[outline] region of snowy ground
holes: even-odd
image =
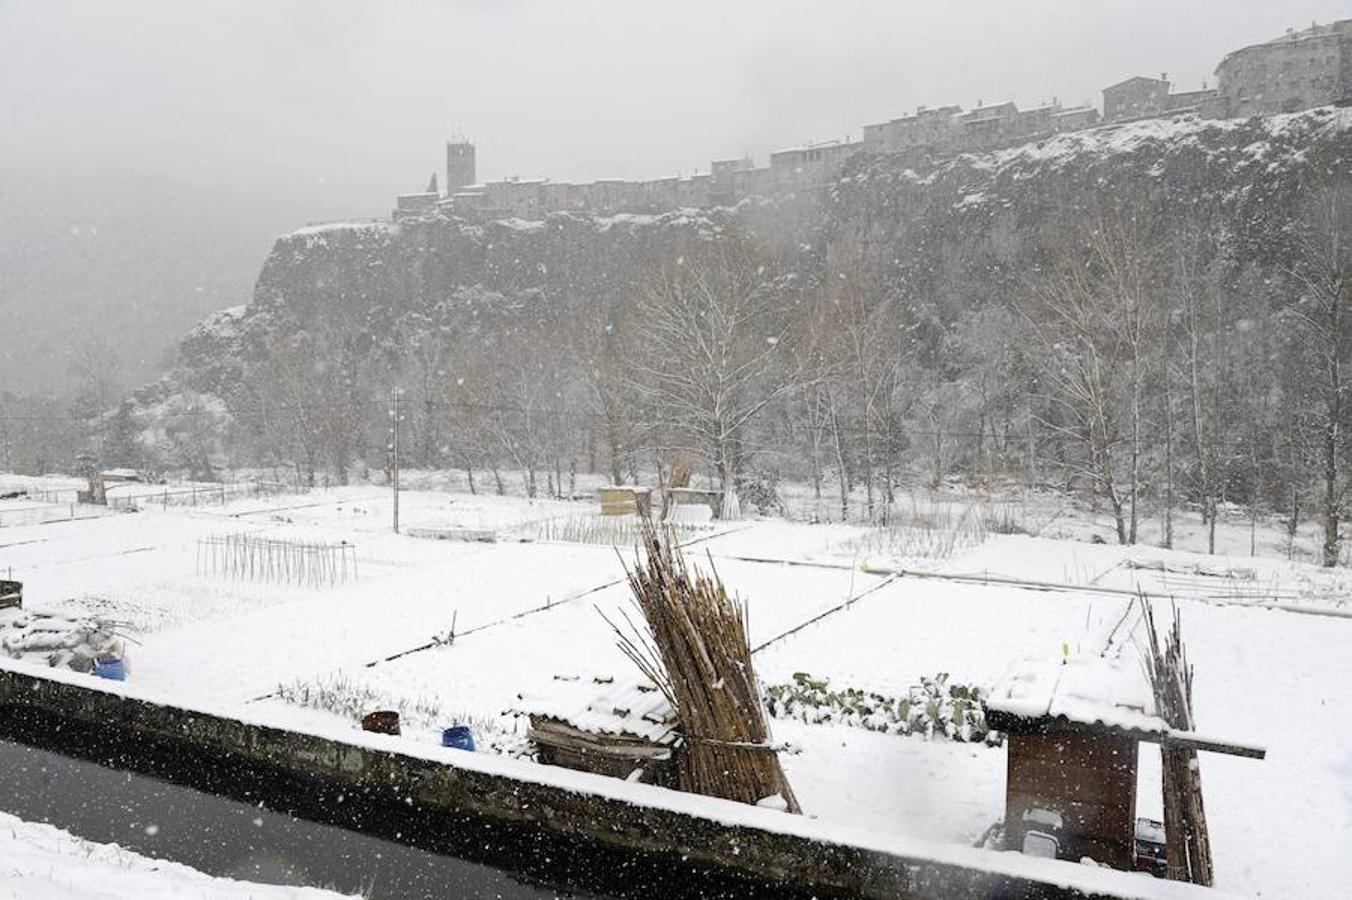
[[[954,681],[988,685],[1021,657],[1098,653],[1137,589],[1179,601],[1195,675],[1199,721],[1205,731],[1268,746],[1265,761],[1203,755],[1203,778],[1221,888],[1271,898],[1335,896],[1352,883],[1352,724],[1352,601],[1347,570],[1326,572],[1301,561],[1309,535],[1289,548],[1280,527],[1233,512],[1219,530],[1220,555],[1088,543],[1088,536],[1111,534],[1093,511],[1047,494],[989,502],[960,493],[899,502],[891,529],[754,519],[685,529],[691,558],[715,566],[727,585],[747,600],[761,680],[779,684],[804,671],[840,686],[899,693],[923,677],[947,671]],[[463,720],[475,725],[482,745],[513,746],[525,726],[507,712],[560,675],[631,675],[605,621],[628,603],[621,558],[606,544],[515,539],[565,534],[576,541],[600,534],[592,502],[546,501],[439,490],[406,491],[401,497],[401,520],[406,529],[497,532],[496,544],[433,540],[389,533],[390,496],[382,487],[361,486],[211,505],[173,506],[100,518],[0,527],[0,570],[23,582],[29,608],[92,611],[117,620],[133,635],[128,678],[200,705],[251,708],[274,719],[355,727],[355,711],[400,707],[409,742],[435,742],[439,727]],[[955,844],[972,844],[1002,813],[1004,749],[776,720],[775,737],[793,746],[783,763],[806,811],[821,821]],[[357,578],[319,589],[230,578],[203,570],[198,539],[224,533],[355,545]],[[1159,816],[1158,753],[1148,744],[1143,750],[1139,814]],[[1203,547],[1198,523],[1183,518],[1175,529],[1182,547]],[[966,581],[886,575],[896,569],[966,577]],[[787,636],[785,632],[866,592],[857,602]],[[1063,591],[1031,590],[1000,579],[1054,583]],[[291,701],[306,693],[328,709],[301,708]],[[1039,535],[991,533],[1010,525]]]
[[[316,889],[267,885],[212,877],[183,865],[144,857],[115,845],[89,842],[49,825],[25,822],[0,811],[0,897],[27,900],[219,900],[323,900],[341,895]]]

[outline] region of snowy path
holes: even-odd
[[[89,842],[49,825],[26,822],[0,811],[0,898],[31,900],[219,900],[336,900],[340,894],[311,888],[267,885],[217,878],[179,864],[142,856],[115,845]]]

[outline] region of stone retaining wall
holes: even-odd
[[[1124,892],[1089,893],[1017,876],[726,823],[696,815],[443,763],[410,755],[163,705],[61,680],[0,668],[0,721],[8,732],[59,751],[95,759],[101,746],[112,763],[121,767],[130,752],[140,764],[156,758],[167,768],[176,758],[189,773],[163,776],[219,792],[223,788],[273,807],[269,785],[283,781],[309,786],[316,805],[328,810],[341,803],[345,817],[336,823],[367,831],[363,807],[393,807],[402,826],[388,835],[406,841],[420,820],[444,817],[520,841],[553,843],[563,855],[596,849],[681,873],[694,868],[752,886],[769,895],[953,898],[1028,897],[1136,897],[1167,885],[1124,878]],[[205,770],[234,765],[233,775],[210,778]]]

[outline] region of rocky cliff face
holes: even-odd
[[[371,222],[303,228],[279,239],[264,263],[250,304],[210,317],[184,340],[177,369],[139,399],[144,416],[168,396],[189,391],[220,400],[234,414],[244,402],[249,375],[267,365],[279,339],[299,331],[340,330],[361,354],[387,353],[393,365],[418,328],[501,328],[509,320],[562,323],[593,305],[622,308],[642,270],[670,248],[720,229],[738,227],[765,240],[786,272],[808,287],[821,281],[832,254],[848,244],[862,276],[903,293],[913,328],[939,333],[969,309],[1007,299],[1040,263],[1069,220],[1125,202],[1169,222],[1194,218],[1221,232],[1231,256],[1261,269],[1278,264],[1281,236],[1311,183],[1352,173],[1352,110],[1324,108],[1287,116],[1225,121],[1148,121],[1062,135],[1041,143],[918,166],[903,157],[857,156],[837,181],[811,193],[726,209],[598,218],[556,213],[542,222],[479,222],[441,217],[399,224]]]

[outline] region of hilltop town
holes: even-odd
[[[730,205],[749,197],[769,197],[820,185],[834,178],[848,159],[859,153],[902,154],[919,165],[964,153],[985,151],[1041,140],[1056,134],[1159,117],[1233,118],[1293,112],[1318,106],[1352,102],[1352,18],[1325,24],[1317,24],[1229,52],[1215,68],[1216,86],[1175,93],[1166,73],[1156,77],[1133,76],[1103,89],[1102,110],[1089,106],[1062,107],[1059,102],[1021,110],[1013,101],[964,109],[958,105],[917,108],[914,114],[863,126],[862,140],[828,140],[771,152],[768,166],[756,166],[750,157],[713,160],[707,172],[637,181],[609,179],[578,183],[539,178],[477,181],[475,144],[462,140],[447,144],[444,193],[433,175],[425,191],[398,196],[392,218],[396,221],[444,212],[493,218],[538,219],[551,212],[572,211],[604,215],[660,212],[679,208]]]

